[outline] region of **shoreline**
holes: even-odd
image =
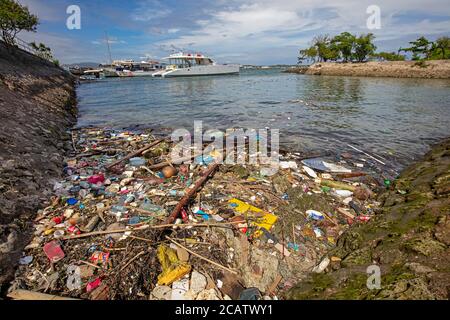
[[[284,72],[291,73],[313,75],[340,76],[361,77],[379,77],[402,78],[433,79],[450,79],[450,60],[433,60],[429,61],[425,61],[425,66],[419,66],[413,61],[393,61],[375,62],[353,63],[320,62],[307,66],[301,66],[288,69]]]
[[[14,146],[9,148],[5,158],[13,161],[0,172],[2,178],[14,179],[15,184],[33,184],[33,188],[20,190],[20,197],[11,199],[3,196],[10,190],[2,191],[2,197],[0,201],[1,208],[10,208],[17,203],[22,203],[32,200],[24,207],[14,208],[10,215],[10,219],[6,221],[6,214],[2,210],[2,237],[8,240],[2,243],[2,248],[10,249],[9,252],[2,252],[2,277],[0,283],[5,286],[2,291],[6,289],[6,281],[10,280],[18,259],[22,254],[22,250],[30,238],[32,227],[30,218],[35,216],[38,209],[49,205],[51,201],[57,199],[52,205],[60,209],[66,209],[65,202],[54,196],[51,183],[63,179],[63,166],[64,160],[73,150],[73,146],[85,146],[83,140],[76,142],[67,132],[76,122],[75,90],[73,78],[69,77],[60,69],[19,52],[22,65],[13,64],[8,60],[0,62],[8,66],[8,68],[2,68],[1,81],[5,86],[0,89],[9,98],[8,103],[22,112],[15,114],[5,103],[1,104],[2,109],[15,115],[8,120],[9,130],[15,131],[21,125],[27,127],[27,123],[33,123],[35,127],[28,127],[29,131],[21,130],[20,135],[13,142]],[[280,222],[275,227],[273,232],[278,237],[285,237],[284,227],[285,221],[289,226],[302,218],[300,213],[293,214],[293,209],[304,211],[311,208],[312,204],[320,202],[321,211],[333,210],[332,202],[326,193],[317,186],[313,179],[307,177],[305,171],[290,169],[269,183],[270,191],[266,190],[268,198],[277,197],[273,202],[293,201],[282,208],[286,213],[279,214]],[[267,247],[258,245],[248,242],[247,237],[238,236],[212,228],[216,237],[224,237],[225,243],[235,250],[240,259],[248,259],[249,254],[255,260],[261,259],[263,264],[257,264],[252,267],[245,265],[241,269],[245,271],[245,286],[260,286],[261,292],[269,287],[277,278],[278,266],[282,266],[284,278],[289,278],[290,265],[297,261],[279,258],[287,253],[287,246],[281,245],[282,249],[274,250],[272,245]],[[331,254],[326,243],[312,241],[315,247],[320,244],[321,248],[318,253],[313,246],[304,251],[310,261],[301,266],[300,270],[293,269],[303,275],[319,263],[322,253]],[[223,168],[220,174],[226,178],[229,173],[234,180],[229,180],[227,187],[233,187],[234,182],[248,185],[240,180],[252,177],[250,168],[238,166],[234,168]],[[351,231],[338,237],[338,232],[325,223],[321,228],[331,228],[332,233],[338,242],[334,252],[340,251],[349,234],[353,234],[360,229],[366,231],[373,225],[364,223],[354,226],[347,226],[344,219],[343,226]],[[109,153],[115,155],[124,156],[126,152],[137,148],[136,144],[126,143],[123,149],[112,149],[107,152],[106,162],[99,167],[91,165],[89,173],[95,173],[99,168],[103,171],[103,165],[111,161]],[[396,190],[387,192],[380,192],[380,197],[387,197],[383,204],[399,202]],[[293,187],[295,177],[294,173],[303,176],[299,182],[318,192],[310,195],[303,188]],[[418,174],[414,169],[405,169],[402,174],[400,181],[395,183],[407,183],[411,177]],[[47,261],[40,246],[35,254],[40,263],[47,268]],[[28,151],[29,155],[25,155],[14,145],[24,146],[25,141],[29,141],[33,144]],[[149,152],[157,159],[163,159],[162,154],[167,151],[167,147],[163,148]],[[422,205],[424,199],[421,193],[416,200],[416,195],[407,193],[404,197],[406,204],[411,196]],[[270,276],[260,275],[264,281],[259,280],[259,272],[266,267],[270,270]],[[429,154],[441,153],[442,146],[438,145],[433,147]],[[262,179],[260,186],[251,180],[258,188],[263,187],[259,192],[264,194],[264,190],[267,186]],[[97,155],[85,156],[87,162],[99,160]],[[444,179],[444,184],[438,186],[446,196],[448,189]],[[238,250],[243,243],[250,251],[245,254]],[[107,145],[115,141],[106,135],[106,140],[99,139]],[[433,157],[428,156],[430,164],[427,170],[434,169]],[[421,168],[423,160],[413,163],[412,168]],[[420,178],[416,187],[427,186],[429,181],[423,182]],[[341,254],[339,259],[351,261],[345,254]],[[276,253],[276,260],[268,254],[268,250]],[[356,180],[355,183],[371,184],[365,180]],[[363,253],[365,242],[358,243]],[[446,140],[446,149],[450,148],[450,140]],[[92,201],[97,202],[97,195],[93,200],[88,198],[90,206]],[[22,79],[23,74],[27,74],[25,83]],[[290,255],[294,255],[295,250],[291,248]],[[418,220],[414,222],[421,224],[420,214]],[[429,226],[429,222],[426,218],[423,222]],[[378,213],[373,221],[378,222]],[[421,248],[413,243],[412,248]],[[12,139],[2,135],[1,139]],[[87,138],[96,138],[87,134]],[[342,223],[336,219],[333,223]],[[315,237],[312,232],[308,237]],[[444,149],[444,154],[441,158],[447,156]],[[50,239],[51,233],[45,236]],[[104,202],[100,195],[100,203]],[[334,220],[334,216],[326,218]],[[89,222],[84,218],[83,223]],[[22,108],[21,103],[27,106]],[[136,251],[137,256],[142,254]],[[80,132],[86,131],[84,127]],[[437,248],[442,247],[436,243]],[[258,277],[254,278],[255,272]],[[424,239],[428,238],[423,234]],[[339,252],[334,255],[339,256]]]

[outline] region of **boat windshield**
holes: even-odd
[[[197,58],[193,57],[191,58],[169,58],[169,64],[174,65],[175,65],[180,68],[187,68],[200,65],[209,65],[214,64],[212,60],[208,58]]]

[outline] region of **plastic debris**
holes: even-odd
[[[26,247],[17,272],[22,287],[42,293],[48,285],[39,273],[46,276],[51,285],[52,293],[85,299],[153,299],[158,300],[181,299],[275,299],[288,285],[281,285],[294,280],[306,270],[326,270],[326,260],[318,261],[335,246],[339,236],[355,224],[368,223],[377,211],[376,192],[383,187],[389,187],[391,181],[370,171],[372,165],[352,154],[349,162],[333,163],[337,157],[313,158],[301,161],[305,156],[286,152],[279,163],[248,165],[221,165],[205,178],[205,173],[222,155],[222,150],[213,150],[184,164],[170,163],[171,142],[156,139],[149,131],[135,132],[85,128],[74,131],[74,143],[79,151],[67,158],[62,180],[54,184],[54,194],[49,206],[38,212],[32,241]],[[78,289],[70,290],[66,287],[69,263],[80,272],[83,285]],[[355,173],[344,167],[352,164],[361,170]],[[166,222],[174,211],[176,215],[174,221]],[[163,237],[169,233],[174,244]],[[55,264],[63,258],[65,263]],[[203,180],[199,188],[196,183]],[[362,169],[357,163],[364,163]]]
[[[65,255],[58,242],[56,241],[52,241],[44,245],[43,249],[45,253],[49,259],[52,263],[56,263],[61,260],[65,257]]]
[[[176,251],[170,248],[165,245],[160,245],[158,248],[158,258],[161,264],[162,269],[162,273],[158,277],[158,285],[169,285],[176,281],[191,271],[191,266],[185,263],[181,262],[178,258]]]

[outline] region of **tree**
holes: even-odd
[[[313,46],[306,49],[303,49],[299,51],[298,63],[300,64],[305,60],[307,60],[315,62],[317,55],[317,49]]]
[[[354,55],[358,62],[362,62],[366,60],[367,58],[375,53],[376,47],[372,42],[373,41],[375,37],[372,33],[369,33],[365,35],[360,35],[357,39],[356,37],[354,49],[355,50]]]
[[[438,38],[435,43],[435,50],[436,54],[440,54],[440,55],[442,59],[446,59],[450,58],[450,38],[446,36],[440,38]]]
[[[324,36],[316,36],[313,40],[313,47],[315,47],[317,51],[317,54],[319,61],[323,61],[325,62],[329,60],[334,60],[338,59],[339,55],[339,51],[336,48],[331,42],[331,38],[327,35],[322,35]]]
[[[13,0],[0,0],[0,26],[1,36],[4,42],[9,45],[15,45],[15,38],[18,33],[22,31],[26,31],[35,32],[39,21],[36,15],[31,14],[26,6],[24,6]]]
[[[398,54],[394,52],[378,52],[380,53],[375,53],[373,56],[376,58],[387,61],[404,61],[406,56]]]
[[[352,57],[352,52],[355,45],[355,43],[356,37],[348,32],[344,32],[339,35],[335,36],[331,41],[334,45],[336,50],[338,50],[344,61],[344,62],[348,62]]]
[[[409,42],[411,46],[412,47],[401,49],[401,50],[405,52],[411,52],[413,56],[412,55],[412,60],[419,60],[423,58],[427,59],[430,57],[432,50],[433,46],[433,42],[431,42],[423,36],[414,41]]]

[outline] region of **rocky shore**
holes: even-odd
[[[14,268],[25,244],[29,241],[27,234],[37,210],[47,201],[53,186],[52,181],[62,175],[63,157],[65,150],[71,147],[71,138],[67,130],[76,122],[76,103],[73,77],[62,69],[47,61],[36,57],[18,49],[8,49],[0,41],[0,117],[1,121],[0,140],[0,282],[3,291],[7,282],[12,279]]]
[[[450,217],[450,139],[437,145],[420,161],[412,165],[401,174],[390,191],[381,195],[379,201],[383,202],[383,213],[377,216],[368,223],[351,229],[339,239],[336,247],[323,259],[331,262],[323,273],[312,274],[290,291],[288,298],[293,299],[450,299]],[[367,280],[369,276],[366,272],[369,265],[378,265],[381,270],[381,287],[370,290],[367,286]]]
[[[414,78],[445,79],[450,79],[450,60],[435,60],[433,61],[427,61],[422,64],[417,63],[413,61],[392,61],[378,62],[356,63],[346,63],[324,62],[316,63],[308,67],[302,66],[285,70],[289,73],[294,73],[312,75],[343,76],[372,77]]]

